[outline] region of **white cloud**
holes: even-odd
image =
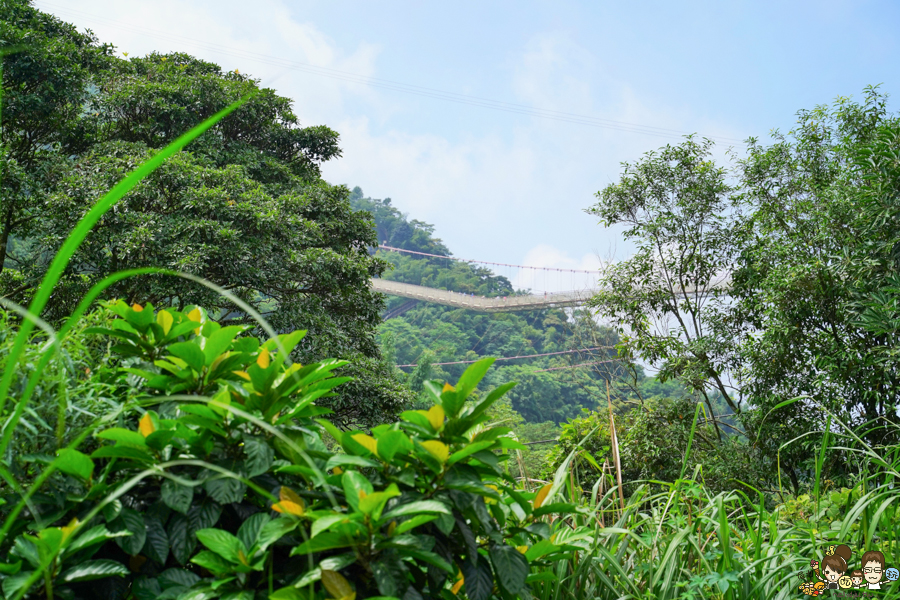
[[[304,125],[326,124],[340,133],[344,157],[324,165],[323,174],[330,182],[361,186],[367,195],[393,198],[396,207],[437,226],[437,233],[457,255],[498,262],[515,262],[545,247],[534,260],[550,260],[549,247],[560,253],[552,265],[581,264],[592,249],[609,247],[621,239],[617,230],[602,230],[583,210],[594,202],[593,193],[618,178],[620,161],[633,159],[668,140],[607,129],[492,111],[429,100],[418,102],[416,119],[406,119],[396,95],[356,83],[286,69],[278,60],[296,61],[370,77],[379,75],[380,45],[357,40],[352,47],[343,47],[315,24],[296,19],[287,0],[258,0],[251,4],[236,0],[157,0],[152,3],[122,0],[84,0],[61,8],[60,0],[37,1],[36,5],[82,27],[91,27],[100,37],[134,56],[154,51],[183,51],[268,81],[278,78],[271,87],[295,101],[294,108]],[[569,39],[565,32],[553,31],[534,34],[504,66],[485,62],[477,68],[496,75],[498,100],[505,96],[525,105],[677,129],[700,128],[716,135],[728,128],[681,109],[638,97],[625,81],[613,79],[600,58]],[[463,132],[445,132],[445,114],[462,115]],[[455,82],[447,81],[446,89],[454,89]]]
[[[295,20],[287,3],[280,0],[257,0],[250,4],[233,0],[156,0],[152,2],[100,0],[81,0],[76,4],[62,5],[59,0],[47,1],[37,0],[36,7],[96,33],[101,41],[114,44],[120,54],[126,51],[131,57],[145,55],[151,52],[185,52],[220,65],[225,70],[240,69],[294,100],[295,111],[308,124],[336,121],[343,116],[347,98],[359,98],[378,106],[378,97],[369,87],[351,81],[319,76],[290,68],[293,62],[352,73],[365,77],[373,75],[380,46],[362,41],[354,49],[339,48],[333,39],[313,24]]]

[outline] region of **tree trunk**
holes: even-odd
[[[13,207],[11,201],[3,216],[2,232],[0,230],[0,274],[2,274],[7,253],[7,247],[12,227],[13,215]]]

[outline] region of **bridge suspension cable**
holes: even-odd
[[[404,253],[468,263],[475,263],[496,266],[525,269],[559,272],[597,274],[597,270],[570,269],[546,267],[540,267],[493,262],[470,259],[464,259],[455,257],[425,253],[392,247],[384,245],[377,246],[381,249],[393,252]]]
[[[496,358],[495,361],[505,361],[519,359],[523,359],[543,357],[576,353],[581,352],[586,352],[596,350],[615,349],[615,346],[599,346],[597,347],[571,350],[537,354],[508,357],[504,357]],[[434,366],[438,366],[464,364],[472,364],[484,358],[478,360],[445,362],[435,363],[430,363]],[[402,365],[397,365],[397,367],[414,367],[419,366],[416,364],[406,364]]]

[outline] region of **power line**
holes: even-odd
[[[541,372],[554,371],[596,365],[600,364],[604,364],[621,361],[623,359],[610,359],[612,360],[598,361],[578,364],[537,370],[532,372]]]
[[[525,359],[584,352],[607,349],[615,349],[615,346],[601,346],[597,347],[588,348],[539,354],[517,356],[496,358],[495,361],[505,361],[519,359]],[[439,366],[465,364],[472,364],[482,359],[477,360],[444,362],[438,363],[430,363],[434,366]],[[414,367],[419,366],[416,364],[406,364],[402,365],[395,365],[398,367]]]
[[[432,254],[396,248],[384,245],[379,245],[378,248],[389,251],[401,253],[405,253],[469,263],[474,263],[498,266],[511,267],[525,269],[564,272],[597,274],[597,271],[591,270],[567,269],[544,267],[539,267],[511,264],[491,262],[472,259],[464,259],[441,255]]]
[[[679,139],[689,132],[601,118],[555,110],[545,109],[451,92],[384,79],[360,75],[350,72],[294,61],[250,51],[236,50],[227,46],[184,37],[140,27],[51,3],[40,1],[41,5],[52,7],[58,13],[66,14],[105,25],[114,26],[123,30],[177,42],[215,51],[223,54],[320,76],[425,97],[511,113],[607,129],[674,139]],[[705,136],[710,139],[734,144],[745,145],[742,140],[720,136]]]

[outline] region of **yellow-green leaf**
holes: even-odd
[[[174,322],[174,318],[172,316],[169,312],[165,310],[161,310],[157,315],[156,322],[162,327],[164,335],[168,335]]]
[[[446,462],[449,456],[449,447],[445,444],[436,440],[430,440],[428,441],[422,442],[422,446],[432,455],[439,460],[442,464]]]
[[[360,444],[372,453],[377,455],[377,440],[370,436],[362,433],[358,433],[351,436],[353,440]]]
[[[325,588],[334,599],[339,600],[352,596],[355,598],[355,593],[347,580],[338,572],[325,569],[321,570],[321,580]]]
[[[439,405],[435,405],[428,410],[425,414],[435,431],[439,431],[443,427],[445,415],[443,407]]]
[[[445,383],[444,388],[443,386],[442,392],[453,391],[455,391],[455,387],[448,383]]]
[[[270,354],[268,350],[263,347],[260,351],[256,362],[259,367],[263,369],[267,369],[270,364]]]
[[[80,522],[77,518],[73,518],[68,525],[60,528],[63,534],[63,541],[65,541],[74,531],[78,526]]]

